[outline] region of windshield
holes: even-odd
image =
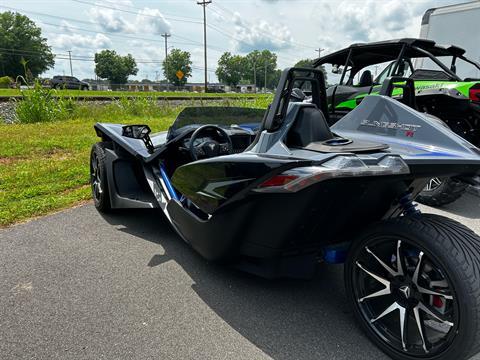
[[[229,127],[237,125],[243,127],[254,129],[258,128],[262,121],[265,113],[265,109],[237,107],[216,107],[204,106],[202,107],[187,107],[178,115],[175,121],[170,128],[169,132],[172,134],[184,127],[198,125],[199,126],[209,124]]]

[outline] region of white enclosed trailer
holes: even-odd
[[[480,60],[480,35],[479,31],[480,19],[480,0],[464,3],[428,9],[423,16],[420,33],[420,38],[430,39],[436,42],[437,44],[454,45],[458,46],[466,50],[466,57],[479,62]],[[464,63],[457,64],[457,73],[464,78],[469,77],[476,78],[480,77],[479,71]]]

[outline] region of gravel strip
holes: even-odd
[[[4,103],[0,103],[0,122],[10,123],[14,122],[15,118],[15,104],[11,102],[6,102]]]

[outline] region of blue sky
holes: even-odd
[[[319,47],[323,49],[323,54],[339,49],[353,42],[374,41],[403,37],[415,37],[419,34],[421,17],[427,8],[462,2],[451,0],[371,0],[325,1],[303,0],[215,0],[207,7],[208,29],[208,66],[210,82],[217,81],[214,72],[218,58],[225,51],[242,54],[257,49],[268,49],[278,53],[278,67],[285,68],[304,58],[315,58]],[[169,39],[170,46],[191,52],[194,70],[191,81],[203,81],[203,37],[202,10],[195,0],[105,0],[101,1],[89,0],[1,0],[0,11],[11,10],[23,13],[36,22],[56,54],[63,55],[72,50],[74,75],[80,78],[94,78],[93,54],[102,49],[113,49],[122,54],[130,53],[137,59],[139,70],[137,76],[130,78],[149,79],[162,78],[160,61],[164,58],[164,43],[161,34],[167,32],[172,35]],[[55,67],[43,75],[50,76],[69,72],[68,60],[57,59]]]

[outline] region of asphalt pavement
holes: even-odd
[[[321,266],[315,279],[309,281],[287,280],[267,281],[224,267],[206,262],[190,249],[173,231],[159,211],[126,211],[103,217],[89,204],[8,228],[0,231],[0,359],[290,359],[386,359],[385,355],[372,345],[359,329],[346,302],[343,281],[342,266]],[[452,217],[480,233],[480,202],[478,197],[468,195],[443,210],[421,209]]]

